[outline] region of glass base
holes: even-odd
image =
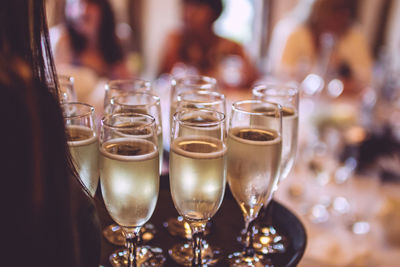
[[[253,238],[253,247],[256,252],[264,254],[279,253],[284,253],[288,245],[288,241],[284,236],[277,232],[277,230],[271,225],[267,226],[262,226],[256,227]]]
[[[228,261],[231,267],[273,267],[273,266],[272,262],[268,259],[262,256],[258,255],[251,256],[247,256],[242,252],[235,252],[235,253],[228,255]]]
[[[137,262],[137,266],[146,267],[158,267],[163,265],[166,259],[163,254],[161,248],[147,246],[143,246],[138,249]],[[110,255],[109,259],[112,266],[115,267],[123,267],[128,266],[128,252],[126,249],[122,249],[116,251]]]
[[[172,259],[179,264],[185,266],[191,266],[192,261],[193,257],[193,250],[191,241],[185,241],[187,242],[175,244],[168,252]],[[202,248],[202,264],[205,264],[211,266],[217,263],[222,257],[222,253],[220,249],[215,247],[211,247],[207,242],[207,241],[203,239]]]
[[[123,234],[122,228],[116,224],[112,224],[108,226],[103,230],[103,234],[107,241],[114,245],[120,246],[124,246],[125,244],[125,237]],[[140,236],[143,242],[147,242],[151,240],[154,236],[156,232],[155,226],[151,223],[147,223],[141,228],[140,232]]]
[[[278,232],[272,225],[264,226],[256,225],[254,228],[253,243],[253,247],[256,252],[263,254],[282,253],[286,252],[288,246],[288,242],[286,238]],[[243,229],[240,236],[237,237],[237,241],[243,245],[244,245],[244,240],[246,233],[245,229]]]
[[[168,231],[172,236],[178,236],[185,239],[191,239],[192,235],[190,227],[190,225],[186,222],[185,221],[182,216],[178,216],[178,217],[169,218],[166,222],[163,223],[163,225]],[[207,221],[206,227],[204,232],[204,236],[208,235],[210,233],[211,223]]]

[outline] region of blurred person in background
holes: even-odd
[[[248,87],[258,76],[258,72],[250,61],[243,48],[240,44],[218,36],[213,32],[213,24],[221,14],[223,10],[222,0],[183,0],[182,13],[182,27],[170,33],[167,37],[165,42],[158,74],[169,73],[175,76],[179,76],[189,74],[195,74],[211,76],[216,78],[223,87],[234,87],[239,88]]]
[[[132,77],[133,73],[129,71],[122,46],[122,42],[118,37],[116,33],[116,24],[112,8],[108,0],[67,0],[65,7],[65,22],[52,28],[50,34],[55,63],[59,72],[65,74],[75,77],[75,83],[76,94],[79,101],[91,104],[99,111],[102,106],[102,99],[104,96],[104,84],[106,80],[117,79],[124,79]]]
[[[56,64],[66,64],[78,66],[84,66],[90,68],[100,77],[106,77],[110,79],[126,78],[129,74],[124,61],[124,56],[121,44],[116,34],[116,25],[113,12],[110,3],[106,0],[67,0],[65,10],[65,25],[54,44],[54,56]]]
[[[357,14],[357,0],[300,0],[296,10],[290,14],[290,18],[286,18],[277,25],[273,33],[269,52],[270,58],[269,66],[272,73],[293,78],[300,82],[310,72],[316,73],[324,79],[338,78],[344,83],[344,94],[358,94],[371,80],[373,63],[369,45],[356,20]]]
[[[3,231],[1,239],[3,243],[1,266],[42,266],[81,267],[98,266],[100,254],[100,227],[93,199],[82,184],[74,167],[68,149],[63,117],[59,102],[57,80],[51,53],[43,0],[14,0],[2,2],[0,13],[0,91],[3,102],[0,106],[1,125],[0,138],[2,145],[3,156],[1,161],[2,185],[0,190],[2,218],[0,227]]]

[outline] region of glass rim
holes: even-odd
[[[182,92],[177,95],[177,100],[178,102],[181,101],[185,103],[192,102],[192,103],[201,104],[207,104],[211,105],[214,104],[223,103],[225,100],[226,99],[224,94],[220,93],[221,92],[207,90],[201,89],[193,89],[195,90],[186,91]],[[191,95],[196,95],[194,94],[198,94],[200,95],[204,94],[209,94],[221,99],[212,100],[210,101],[192,100],[184,99],[184,96]]]
[[[130,113],[116,113],[107,115],[101,118],[101,127],[105,127],[104,126],[111,129],[128,129],[133,127],[135,126],[129,125],[123,126],[125,125],[120,126],[116,125],[112,125],[107,122],[107,120],[112,118],[113,117],[128,117],[134,115],[137,117],[145,117],[149,119],[150,119],[150,121],[140,125],[140,127],[156,125],[154,117],[148,114],[144,114],[140,113],[128,112]]]
[[[182,109],[174,113],[173,117],[174,121],[175,121],[182,125],[189,126],[202,126],[200,127],[216,126],[222,123],[226,120],[226,115],[223,113],[215,110],[209,109],[201,109],[185,108],[187,109]],[[181,114],[187,114],[188,112],[189,111],[205,113],[210,113],[219,114],[217,115],[222,117],[218,118],[217,117],[217,121],[209,122],[192,122],[184,121],[177,117]]]
[[[281,83],[274,83],[272,82],[268,84],[260,84],[253,87],[252,92],[253,96],[261,97],[265,95],[273,97],[283,97],[287,96],[294,97],[298,96],[299,92],[299,88],[293,85],[284,83],[280,84]],[[274,92],[270,94],[267,93],[270,92]]]
[[[110,99],[110,104],[112,105],[116,105],[122,107],[143,107],[156,106],[160,106],[160,97],[150,92],[125,92],[125,93],[114,96]],[[118,98],[128,97],[134,95],[144,95],[148,96],[154,100],[153,102],[146,104],[135,104],[121,103],[121,101],[117,101]]]
[[[84,117],[91,116],[94,114],[95,108],[91,105],[86,103],[78,102],[64,102],[60,104],[61,107],[71,105],[85,107],[89,109],[85,112],[81,114],[75,115],[65,115],[64,111],[63,113],[63,118],[66,119],[75,119]]]
[[[250,111],[239,107],[240,105],[245,104],[256,103],[263,104],[267,104],[274,107],[278,110],[281,115],[279,116],[282,117],[282,107],[280,104],[272,102],[259,99],[248,99],[246,100],[241,100],[237,101],[232,104],[232,110],[248,114],[259,115],[264,115],[267,113],[264,111],[259,111],[261,112],[254,111]]]
[[[148,88],[148,90],[151,90],[151,82],[147,80],[136,78],[132,79],[121,79],[111,80],[106,83],[105,88],[108,90],[112,89],[116,89],[118,84],[131,84],[142,83],[140,84],[144,86],[141,86],[138,88]]]

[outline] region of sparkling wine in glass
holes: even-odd
[[[119,113],[137,113],[146,114],[150,115],[154,117],[156,121],[157,131],[158,144],[160,164],[160,174],[161,174],[163,159],[163,145],[162,124],[161,113],[160,98],[156,95],[150,92],[129,92],[117,95],[116,95],[111,98],[110,105],[110,109],[112,114]]]
[[[171,83],[170,106],[169,120],[170,132],[172,132],[173,116],[177,110],[177,105],[180,105],[178,96],[183,93],[192,91],[196,90],[211,91],[217,91],[218,89],[217,83],[216,79],[211,77],[198,75],[188,75],[186,76],[172,79]],[[191,238],[192,234],[191,233],[190,228],[183,218],[184,217],[178,216],[179,217],[170,218],[163,224],[171,235],[178,236],[186,239]],[[206,227],[206,234],[208,230]],[[208,247],[206,244],[204,248]]]
[[[265,203],[268,203],[272,195],[273,189],[278,181],[281,161],[282,141],[282,124],[281,109],[280,105],[260,100],[245,100],[236,102],[232,106],[232,111],[230,121],[228,137],[228,151],[227,176],[230,189],[243,214],[246,232],[244,240],[244,248],[242,252],[236,252],[228,256],[231,266],[264,266],[268,263],[268,259],[256,255],[252,244],[253,234],[253,223]]]
[[[149,220],[155,209],[159,190],[159,157],[157,145],[157,129],[154,118],[150,115],[135,113],[121,113],[106,116],[101,122],[100,147],[100,183],[105,206],[113,220],[122,228],[126,241],[126,251],[119,251],[110,255],[110,260],[113,266],[145,266],[150,262],[160,260],[160,266],[165,259],[160,255],[150,254],[144,258],[138,258],[138,243],[140,228]]]
[[[187,109],[210,109],[226,114],[226,103],[225,96],[221,93],[214,91],[199,89],[196,90],[186,91],[182,92],[177,96],[176,111],[179,111]],[[176,261],[179,262],[180,258],[193,258],[193,253],[190,245],[191,241],[191,228],[180,216],[179,219],[171,218],[164,224],[170,226],[169,230],[174,233],[173,231],[180,232],[185,235],[186,240],[175,245],[169,251],[170,256]],[[203,250],[202,252],[203,256],[209,259],[209,263],[218,261],[221,256],[221,249],[217,247],[208,244],[207,240],[203,238]],[[216,120],[211,116],[203,116],[201,117],[195,117],[191,118],[192,122],[212,122]],[[208,127],[206,131],[210,131],[206,135],[217,137],[220,135],[220,131],[219,127]],[[186,135],[190,135],[190,132],[194,132],[198,131],[198,127],[193,128],[187,125],[181,127],[181,131]],[[206,236],[210,231],[211,221],[207,225],[205,233]],[[187,224],[183,226],[183,228],[181,224]]]
[[[252,89],[253,98],[272,102],[280,104],[282,107],[282,153],[281,170],[279,180],[280,182],[287,177],[291,170],[294,164],[297,150],[298,128],[298,118],[299,96],[298,89],[294,84],[284,83],[269,83],[256,86]],[[287,244],[286,238],[280,234],[272,224],[270,215],[268,216],[266,221],[260,221],[257,226],[257,233],[254,238],[254,246],[257,251],[267,254],[268,253],[285,252]],[[265,216],[272,213],[271,207],[269,207],[269,212],[264,206]]]
[[[108,115],[112,114],[111,99],[116,96],[123,95],[129,93],[146,92],[152,94],[152,86],[150,82],[145,80],[139,79],[127,79],[123,80],[112,80],[108,82],[105,86],[104,107],[104,113]],[[123,246],[125,243],[125,238],[120,227],[116,224],[111,224],[102,231],[104,236],[111,244]],[[144,241],[148,241],[152,239],[155,233],[155,228],[153,224],[148,223],[141,228],[142,233],[141,237],[142,237]],[[161,143],[159,143],[159,150],[163,149]]]
[[[92,196],[94,197],[97,189],[99,179],[98,162],[98,138],[96,133],[96,129],[94,117],[94,108],[87,104],[76,102],[69,103],[62,103],[61,106],[63,111],[63,115],[67,133],[67,139],[74,166],[78,172],[81,180]]]
[[[217,111],[200,109],[185,109],[175,113],[171,139],[172,140],[170,154],[170,188],[174,205],[178,212],[190,226],[192,234],[192,257],[183,257],[177,259],[178,263],[187,266],[205,266],[216,262],[209,262],[210,259],[202,257],[203,234],[207,223],[214,215],[221,205],[224,194],[226,179],[226,144],[225,115]],[[213,134],[218,130],[218,135]]]

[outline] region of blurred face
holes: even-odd
[[[209,6],[200,4],[188,3],[183,4],[183,21],[186,29],[192,31],[201,32],[208,28],[212,25],[213,21],[213,12]]]
[[[66,6],[66,16],[68,20],[72,22],[76,31],[85,36],[91,37],[97,34],[99,26],[101,19],[101,11],[99,6],[93,3],[83,0],[68,0]]]

